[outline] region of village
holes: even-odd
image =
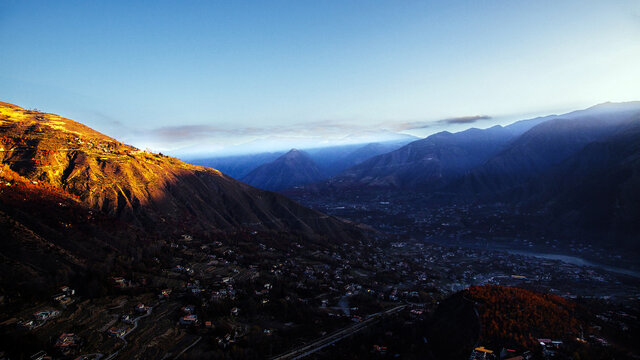
[[[638,279],[551,260],[547,261],[501,252],[401,241],[386,245],[374,242],[329,246],[283,241],[253,231],[245,241],[222,241],[204,242],[187,233],[168,242],[161,257],[151,259],[155,270],[144,272],[133,271],[109,275],[105,280],[108,285],[107,295],[90,299],[66,285],[58,288],[48,301],[25,308],[2,324],[39,339],[42,348],[32,352],[33,359],[126,359],[135,355],[144,358],[175,358],[192,353],[218,355],[231,351],[249,356],[273,357],[360,323],[364,327],[375,327],[381,313],[393,309],[387,316],[406,317],[407,321],[425,322],[442,299],[471,285],[500,284],[547,292],[574,299],[588,297],[603,301],[626,301],[637,305]],[[637,319],[616,313],[603,314],[602,321],[628,327]],[[370,351],[384,354],[401,351],[390,344],[373,343]],[[606,339],[596,336],[584,340],[607,347]],[[496,357],[494,353],[474,351],[475,359]]]

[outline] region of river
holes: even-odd
[[[573,256],[557,254],[553,254],[533,252],[528,251],[514,250],[502,248],[500,251],[504,251],[513,254],[555,260],[562,261],[571,264],[581,266],[588,266],[603,269],[610,272],[628,275],[633,277],[640,278],[640,272],[611,266],[598,263],[583,259],[583,258]]]
[[[574,256],[550,253],[546,253],[531,251],[511,249],[502,244],[492,244],[490,248],[496,251],[501,251],[516,255],[518,255],[562,261],[571,264],[579,266],[587,266],[601,269],[618,274],[622,274],[637,278],[640,278],[640,272],[624,268],[620,268],[587,260],[583,258]],[[454,247],[463,247],[477,249],[489,250],[489,242],[482,246],[472,243],[457,242],[453,244],[446,241],[440,241],[431,239],[430,242],[445,246]]]

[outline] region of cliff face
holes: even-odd
[[[256,189],[235,180],[214,169],[187,164],[177,159],[136,149],[71,120],[55,115],[26,110],[12,104],[0,103],[0,161],[22,176],[32,181],[46,183],[75,195],[88,206],[113,216],[142,225],[146,228],[158,230],[164,225],[225,231],[241,228],[299,232],[317,237],[347,238],[358,232],[354,227],[342,221],[306,208],[280,195]]]

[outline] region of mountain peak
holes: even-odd
[[[263,165],[254,170],[241,180],[253,186],[267,190],[277,191],[298,185],[309,184],[321,180],[322,176],[320,171],[315,163],[308,154],[295,148],[271,162]]]
[[[295,148],[294,148],[289,151],[280,157],[283,157],[281,158],[300,159],[309,159],[305,161],[313,161],[308,153],[302,150],[299,150]]]
[[[303,152],[295,148],[292,149],[282,156],[283,157],[297,157],[302,155],[303,153]]]

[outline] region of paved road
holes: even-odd
[[[401,305],[382,312],[369,315],[365,320],[320,338],[311,343],[297,348],[272,358],[272,360],[299,359],[303,358],[337,342],[354,334],[359,331],[364,329],[374,324],[379,318],[396,313],[404,309],[407,305]]]

